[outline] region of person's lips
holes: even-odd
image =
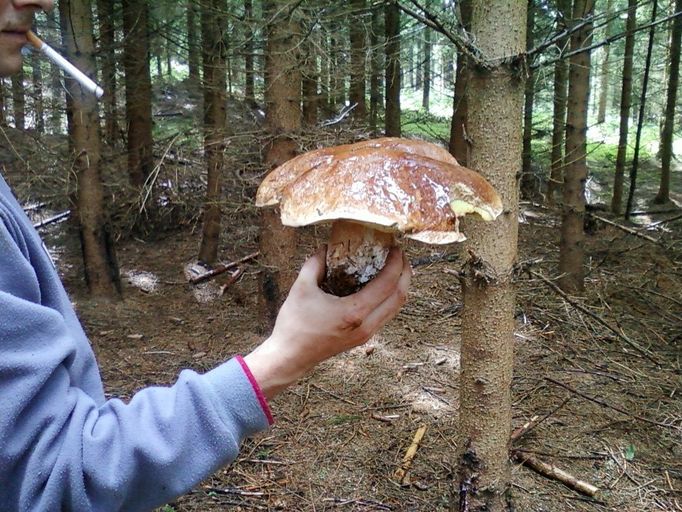
[[[5,29],[0,32],[0,34],[6,41],[8,40],[20,44],[27,44],[27,39],[26,34],[29,29],[19,28],[12,28],[8,29]]]

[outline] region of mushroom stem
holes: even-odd
[[[358,290],[373,278],[383,267],[386,261],[389,251],[396,243],[393,233],[379,230],[366,224],[345,220],[338,220],[333,222],[331,229],[331,235],[327,250],[326,261],[327,268],[325,286],[326,290],[335,295],[340,296],[350,295]]]

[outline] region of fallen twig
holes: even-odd
[[[548,478],[558,481],[571,489],[587,496],[593,497],[598,493],[599,488],[589,483],[579,479],[567,472],[558,468],[554,465],[541,461],[518,450],[512,450],[512,456],[513,460],[527,467]]]
[[[236,267],[240,264],[254,259],[261,254],[257,251],[231,263],[218,265],[213,269],[201,275],[189,279],[189,284],[195,285],[204,282],[217,276],[227,271]]]
[[[529,269],[529,273],[534,277],[540,279],[574,307],[580,311],[586,314],[615,334],[619,338],[627,344],[656,365],[660,365],[660,363],[648,349],[642,347],[597,315],[573,299],[557,285],[545,276],[539,273]]]
[[[406,477],[417,451],[426,430],[426,425],[422,425],[417,430],[411,444],[408,448],[401,464],[400,468],[397,469],[394,475],[400,484],[405,483]]]
[[[600,221],[617,228],[627,233],[641,238],[653,243],[657,244],[661,243],[659,241],[649,236],[643,234],[638,231],[639,230],[633,229],[595,214],[591,212],[587,212],[588,215]]]
[[[38,229],[46,226],[60,221],[67,218],[71,212],[70,210],[65,210],[67,211],[62,212],[44,220],[38,223],[34,224],[34,229]]]
[[[650,424],[667,428],[680,429],[678,426],[661,422],[637,415],[631,413],[617,406],[611,404],[601,399],[590,396],[577,390],[566,384],[545,376],[545,380],[561,387],[583,398],[593,402],[601,406],[614,410],[637,420]]]

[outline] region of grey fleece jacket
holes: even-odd
[[[149,510],[187,491],[237,456],[240,442],[246,436],[267,428],[272,419],[266,402],[242,358],[237,357],[202,375],[185,369],[172,387],[149,387],[137,393],[127,404],[117,399],[105,400],[102,383],[93,353],[45,247],[5,182],[0,176],[0,511],[128,511]]]

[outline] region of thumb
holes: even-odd
[[[324,277],[325,267],[326,246],[323,246],[318,249],[316,253],[307,259],[300,271],[297,280],[305,284],[310,284],[317,287],[322,281]]]

